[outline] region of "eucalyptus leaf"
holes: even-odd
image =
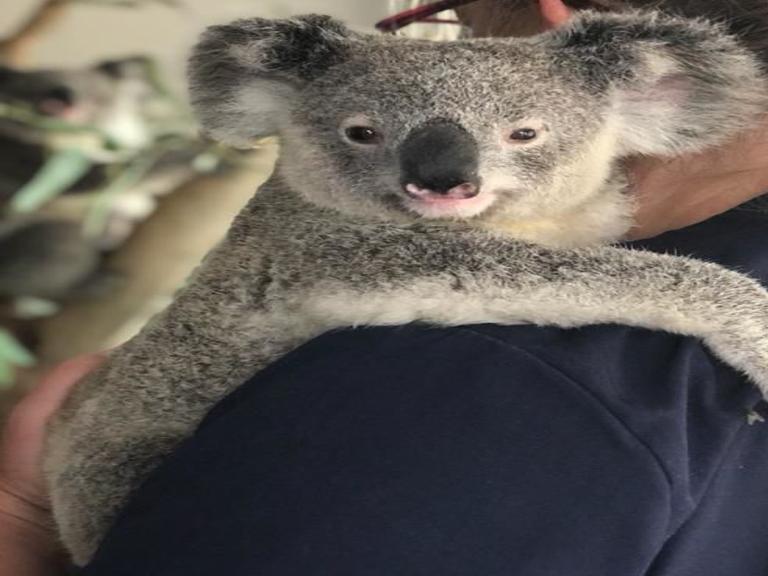
[[[0,327],[0,387],[9,387],[13,382],[14,373],[16,367],[24,367],[33,365],[35,362],[35,358],[27,349],[22,346],[10,332]]]
[[[13,304],[13,311],[14,317],[24,319],[30,319],[46,317],[55,314],[60,308],[56,302],[50,300],[29,296],[17,297]]]
[[[0,356],[19,366],[32,366],[35,362],[35,358],[25,347],[21,345],[11,333],[6,329],[0,327]]]
[[[0,356],[0,390],[3,390],[9,388],[13,385],[14,381],[14,368],[12,364],[3,360]]]
[[[37,112],[29,106],[20,104],[11,104],[0,101],[0,117],[5,118],[43,130],[47,132],[57,132],[83,134],[91,134],[103,140],[109,139],[107,135],[97,127],[92,125],[86,124],[75,123],[43,115]]]
[[[17,213],[28,213],[33,212],[50,200],[62,193],[79,180],[93,166],[90,158],[79,149],[64,149],[53,153],[42,167],[29,182],[28,182],[15,194],[10,203],[10,210]]]

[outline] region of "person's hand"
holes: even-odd
[[[46,424],[62,403],[71,389],[80,379],[103,361],[103,357],[98,355],[80,357],[64,363],[52,370],[12,411],[7,421],[0,446],[0,574],[15,574],[19,576],[33,576],[56,573],[58,551],[41,469]]]

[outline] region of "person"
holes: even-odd
[[[212,410],[195,434],[170,456],[133,497],[83,575],[347,575],[696,576],[763,576],[768,573],[768,457],[768,412],[756,389],[691,338],[619,326],[597,326],[575,329],[484,325],[449,328],[414,326],[349,330],[320,336],[251,379]],[[688,254],[748,272],[768,283],[768,229],[760,195],[768,189],[768,122],[718,150],[675,160],[642,159],[630,166],[640,207],[630,246]],[[7,425],[0,466],[0,574],[57,574],[62,569],[38,468],[44,424],[79,377],[101,361],[97,355],[62,365],[17,407]],[[533,21],[544,26],[559,26],[571,13],[560,0],[539,0]],[[472,18],[510,1],[482,0]],[[768,8],[754,22],[768,22]]]

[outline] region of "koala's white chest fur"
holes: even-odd
[[[619,240],[631,227],[635,201],[628,188],[628,181],[616,159],[619,146],[619,122],[617,118],[609,118],[591,144],[574,160],[559,167],[544,191],[540,191],[528,201],[524,198],[517,202],[512,213],[503,210],[481,223],[483,228],[515,239],[553,247],[573,248],[610,243]]]
[[[619,184],[603,195],[599,195],[568,211],[549,217],[521,220],[492,219],[483,224],[483,228],[510,238],[550,247],[574,248],[601,245],[617,241],[628,231],[632,224],[633,200],[624,190],[624,186]]]

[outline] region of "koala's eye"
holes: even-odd
[[[517,129],[511,132],[509,136],[509,140],[517,142],[524,142],[534,140],[537,136],[537,130],[530,128],[520,128],[522,129]]]
[[[359,144],[370,145],[379,143],[381,140],[381,136],[375,129],[365,126],[349,126],[344,131],[345,136],[351,141]]]

